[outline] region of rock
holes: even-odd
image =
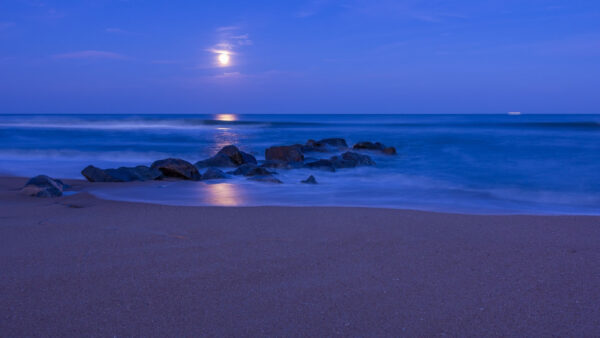
[[[346,152],[339,156],[334,156],[330,158],[330,162],[332,163],[333,167],[337,169],[344,168],[353,168],[357,166],[368,166],[375,165],[375,163],[369,156],[360,154],[353,152]]]
[[[232,161],[230,157],[225,154],[218,154],[214,156],[205,160],[199,161],[195,163],[196,168],[217,167],[236,167],[237,165]]]
[[[154,162],[150,167],[160,170],[165,177],[172,177],[190,180],[200,180],[201,176],[196,167],[190,163],[182,159],[168,158],[169,159],[159,160]]]
[[[357,167],[358,166],[370,166],[375,165],[375,163],[369,156],[348,151],[342,154],[342,159],[346,161],[351,161],[356,162]]]
[[[348,148],[348,146],[345,139],[339,138],[327,138],[319,141],[312,140],[308,140],[304,146],[302,146],[302,150],[307,152],[314,151],[324,152],[336,150],[342,150]]]
[[[141,181],[160,179],[162,175],[161,171],[155,168],[151,168],[146,166],[126,167],[121,167],[117,169],[101,169],[90,165],[80,172],[89,182],[118,182]]]
[[[264,161],[261,165],[261,167],[268,168],[287,169],[291,169],[296,167],[296,166],[290,163],[284,161],[276,160],[267,160],[269,161]],[[297,161],[293,164],[298,163]]]
[[[202,174],[201,178],[202,180],[221,179],[225,179],[229,177],[224,173],[224,172],[217,168],[210,167]]]
[[[44,175],[39,175],[29,179],[22,189],[22,193],[30,196],[41,197],[57,197],[62,196],[63,189],[67,188],[68,186],[58,179],[54,179],[48,176]]]
[[[325,170],[333,172],[335,172],[335,167],[334,163],[330,160],[325,159],[321,159],[316,161],[305,164],[305,167],[313,169],[318,169]]]
[[[258,176],[253,176],[248,178],[248,180],[251,180],[260,182],[271,183],[275,183],[279,184],[284,183],[271,175],[260,175]]]
[[[393,147],[387,147],[383,144],[379,142],[371,143],[373,142],[359,142],[353,146],[353,149],[358,150],[368,150],[379,151],[385,154],[390,155],[396,155],[396,149]]]
[[[296,145],[292,146],[274,146],[266,149],[265,153],[265,157],[267,161],[274,161],[272,160],[282,161],[287,163],[302,162],[304,159],[304,157],[300,146]]]
[[[330,158],[330,162],[331,162],[333,167],[338,169],[345,168],[353,168],[357,166],[357,162],[355,161],[343,159],[341,156],[334,156]]]
[[[244,164],[240,166],[235,170],[227,173],[229,173],[235,175],[245,175],[250,171],[258,167],[254,164]]]
[[[255,165],[251,164],[244,164],[236,169],[236,170],[232,172],[235,175],[253,176],[270,175],[274,174],[274,172],[272,172],[263,167],[259,167]]]
[[[123,182],[113,177],[107,173],[103,170],[92,165],[89,165],[80,172],[89,182]]]
[[[274,172],[272,172],[262,167],[258,167],[251,169],[244,174],[244,176],[259,176],[272,175],[276,173]]]
[[[240,151],[236,146],[232,145],[227,145],[220,150],[216,155],[208,159],[202,161],[198,161],[195,165],[200,168],[213,166],[214,167],[236,167],[248,163],[253,164],[257,164],[255,157],[250,154]]]
[[[338,138],[326,138],[328,139],[323,139],[318,142],[324,144],[334,147],[341,148],[348,148],[348,146],[345,140],[346,139]]]
[[[384,145],[379,142],[375,142],[375,143],[364,141],[365,142],[360,142],[355,144],[352,149],[356,149],[358,150],[362,149],[369,150],[377,150],[382,151],[385,147]]]
[[[308,184],[317,184],[317,182],[314,176],[312,175],[311,175],[305,180],[301,181],[301,183]]]
[[[396,155],[397,153],[396,149],[394,148],[396,147],[386,147],[382,152],[387,155]]]

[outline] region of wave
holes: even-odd
[[[244,121],[192,120],[151,121],[128,121],[69,121],[59,122],[55,121],[47,122],[24,122],[0,123],[0,128],[39,129],[77,129],[100,130],[124,130],[147,129],[162,129],[166,130],[171,129],[180,130],[206,128],[217,126],[236,127],[282,128],[307,127],[318,127],[329,125],[325,123],[301,122],[284,122]]]

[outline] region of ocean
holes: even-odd
[[[278,170],[278,178],[285,184],[277,185],[249,181],[241,176],[215,183],[199,182],[160,182],[135,186],[114,184],[115,188],[91,189],[100,198],[178,205],[256,206],[261,205],[324,206],[364,206],[482,214],[600,214],[600,115],[296,115],[175,115],[66,115],[0,115],[0,174],[27,176],[42,174],[60,178],[83,178],[79,172],[89,164],[104,168],[144,164],[149,165],[155,160],[176,156],[193,163],[211,156],[225,145],[232,144],[264,161],[264,150],[271,145],[304,143],[309,139],[344,137],[350,145],[360,141],[377,141],[397,148],[398,156],[369,153],[377,166],[341,169],[334,173],[308,169]],[[298,183],[312,174],[320,184],[310,185]],[[309,158],[328,158],[334,154],[308,153]]]

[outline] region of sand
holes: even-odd
[[[0,336],[274,336],[431,336],[438,335],[461,336],[600,336],[600,218],[580,216],[479,216],[368,208],[300,207],[178,207],[100,200],[85,192],[87,182],[71,181],[82,192],[72,196],[49,199],[21,196],[18,191],[25,179],[0,177]]]

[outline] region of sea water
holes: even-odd
[[[27,176],[43,174],[61,178],[83,178],[79,172],[89,164],[104,168],[150,164],[155,160],[174,156],[193,162],[212,156],[225,145],[234,144],[263,161],[265,148],[274,145],[304,143],[309,139],[344,137],[350,145],[360,141],[377,141],[397,148],[398,156],[368,153],[377,164],[373,167],[341,169],[333,173],[310,169],[278,170],[277,177],[285,183],[279,185],[248,181],[242,176],[215,182],[161,182],[132,186],[115,183],[114,187],[91,189],[100,198],[178,205],[224,205],[361,206],[399,208],[452,212],[514,214],[600,214],[600,115],[292,115],[168,115],[0,115],[0,174]],[[315,185],[300,184],[308,175],[314,175],[319,183]],[[327,158],[335,154],[307,153],[310,158]]]

